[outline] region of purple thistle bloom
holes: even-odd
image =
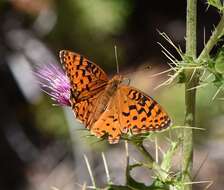
[[[38,68],[35,74],[37,77],[43,91],[50,96],[52,97],[50,98],[56,102],[56,105],[67,106],[71,106],[70,101],[70,84],[69,80],[63,71],[60,67],[54,64],[49,64],[42,67]]]

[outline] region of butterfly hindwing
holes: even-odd
[[[119,142],[120,137],[122,133],[120,129],[120,126],[118,112],[119,112],[116,107],[116,104],[114,104],[113,99],[112,97],[111,100],[108,104],[108,106],[107,108],[101,115],[98,119],[93,125],[90,132],[98,137],[103,137],[107,138],[110,144],[114,144]]]
[[[95,112],[97,107],[99,103],[99,100],[102,98],[103,92],[99,92],[99,93],[89,98],[78,102],[73,104],[73,110],[75,113],[76,118],[77,118],[84,124],[86,128],[90,129],[91,128],[93,123],[98,119],[95,115]]]

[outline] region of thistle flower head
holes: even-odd
[[[70,98],[70,84],[69,80],[63,71],[60,67],[54,64],[49,64],[42,67],[38,68],[35,74],[40,84],[42,90],[51,97],[51,99],[55,101],[56,103],[56,105],[66,106],[70,106],[71,105],[69,100]]]

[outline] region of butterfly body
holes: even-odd
[[[95,117],[96,121],[99,117],[106,109],[110,100],[115,94],[120,83],[122,82],[123,78],[121,75],[116,75],[110,80],[109,80],[106,86],[101,98],[98,103],[98,105],[96,105],[96,111],[95,116],[96,118]]]
[[[106,137],[111,144],[119,142],[121,135],[129,131],[134,134],[145,133],[145,132],[156,131],[166,128],[170,125],[171,121],[167,114],[159,104],[149,96],[139,90],[124,84],[122,84],[123,79],[123,75],[115,75],[110,81],[102,69],[92,62],[80,55],[63,49],[60,53],[60,58],[71,84],[71,95],[70,99],[71,105],[76,117],[95,135],[98,137]]]

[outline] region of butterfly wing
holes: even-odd
[[[76,103],[72,105],[74,106],[72,107],[76,117],[78,119],[89,129],[90,129],[93,123],[98,119],[95,115],[97,107],[99,104],[99,102],[103,95],[103,91],[102,91],[97,94],[93,96],[88,99],[83,100]]]
[[[109,143],[113,144],[118,142],[122,133],[126,133],[130,131],[134,134],[138,134],[153,131],[159,131],[168,127],[171,125],[171,121],[169,117],[162,107],[154,100],[149,96],[142,92],[132,87],[124,85],[121,85],[118,89],[114,97],[110,100],[107,108],[105,111],[94,124],[92,128],[91,127],[91,132],[97,136],[100,137],[107,135]]]
[[[94,116],[94,112],[99,101],[108,82],[108,78],[105,72],[98,66],[92,62],[80,55],[76,53],[66,50],[62,50],[59,54],[61,62],[68,77],[70,81],[71,89],[71,95],[70,99],[71,105],[77,119],[84,123],[87,128],[89,128],[96,118]]]
[[[168,127],[171,125],[171,120],[168,115],[162,107],[153,99],[149,96],[143,92],[139,90],[129,86],[123,85],[121,85],[118,90],[117,94],[117,98],[116,98],[118,102],[120,111],[119,114],[119,118],[121,126],[121,130],[125,133],[127,130],[131,130],[132,134],[137,134],[146,132],[151,131],[159,131]]]
[[[109,143],[112,144],[118,143],[121,135],[122,133],[121,129],[120,131],[121,125],[119,119],[119,111],[117,105],[115,101],[115,97],[111,97],[110,101],[108,103],[106,110],[102,113],[98,119],[93,125],[90,130],[92,134],[93,134],[98,137],[103,137],[108,138]]]
[[[75,102],[87,99],[95,95],[104,89],[108,81],[108,78],[105,72],[98,66],[81,55],[78,54],[67,50],[62,50],[59,54],[61,62],[65,70],[67,75],[70,80],[71,87],[71,95],[73,99]]]

